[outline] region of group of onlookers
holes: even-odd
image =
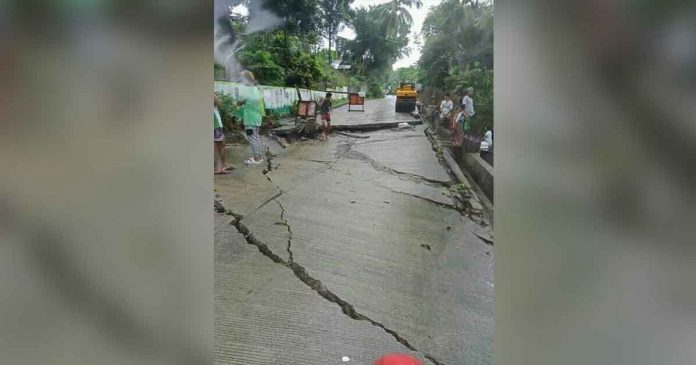
[[[474,102],[473,96],[474,92],[474,87],[467,87],[465,95],[461,98],[461,103],[455,108],[454,104],[449,94],[445,95],[439,106],[439,124],[450,122],[452,133],[452,140],[453,144],[461,144],[463,139],[471,134],[472,128],[472,122],[475,115]],[[491,155],[493,149],[493,133],[491,128],[487,127],[483,138],[480,142],[480,149],[483,154]]]

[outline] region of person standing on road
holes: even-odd
[[[463,128],[465,134],[468,134],[471,129],[472,124],[472,120],[475,114],[473,97],[474,89],[473,87],[468,87],[466,95],[462,99],[462,104],[464,107],[465,114],[465,118]]]
[[[219,98],[216,94],[214,97],[214,119],[213,117],[214,125],[214,174],[228,174],[227,170],[224,151],[225,147],[225,136],[223,132],[223,126],[219,110],[221,103]],[[216,168],[216,167],[219,158],[220,164],[220,169]]]
[[[332,94],[329,92],[327,92],[325,98],[321,100],[320,107],[321,118],[322,126],[322,136],[326,139],[330,135],[331,131],[330,132],[331,124],[330,126],[331,121],[331,117],[330,113],[332,109]]]
[[[252,156],[243,162],[248,166],[257,165],[263,163],[262,150],[262,142],[260,134],[260,128],[262,123],[263,107],[263,97],[256,83],[253,73],[247,70],[243,70],[240,75],[245,86],[244,90],[240,94],[238,104],[242,106],[243,123],[245,130],[245,135],[250,145]]]

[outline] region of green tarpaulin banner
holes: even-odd
[[[264,105],[267,115],[282,117],[291,115],[291,107],[297,103],[298,99],[297,90],[292,88],[258,85],[264,97]],[[247,86],[240,83],[220,81],[215,81],[215,92],[224,94],[235,100],[237,100]],[[320,98],[325,96],[325,92],[305,89],[299,89],[301,95],[303,100],[313,100],[318,101]],[[347,98],[347,94],[341,93],[336,93],[331,97],[338,100]],[[329,89],[329,91],[345,91],[343,90],[333,90]]]

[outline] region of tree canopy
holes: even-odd
[[[319,11],[322,18],[321,27],[328,43],[328,50],[329,64],[332,60],[332,55],[331,50],[337,35],[344,25],[350,22],[354,14],[350,6],[355,0],[320,0],[319,5]]]
[[[432,8],[426,17],[421,32],[424,42],[418,65],[420,72],[420,80],[425,86],[456,94],[461,97],[466,87],[474,87],[477,116],[475,129],[482,130],[487,126],[491,126],[493,121],[493,7],[491,3],[467,0],[443,0],[439,5]]]
[[[394,92],[401,82],[418,83],[421,77],[419,69],[415,66],[408,67],[399,68],[391,72],[389,76],[387,84],[387,88],[390,92]]]
[[[458,0],[445,0],[437,6],[433,7],[425,19],[422,30],[424,41],[419,66],[423,72],[423,80],[426,85],[444,85],[447,77],[454,73],[463,71],[477,64],[483,69],[492,70],[493,66],[493,7],[489,4],[476,1]]]
[[[419,10],[422,6],[422,1],[418,0],[392,0],[388,2],[377,6],[377,8],[383,20],[384,30],[386,34],[393,37],[404,36],[408,35],[413,21],[412,16],[408,9],[414,7]]]
[[[353,24],[356,35],[354,40],[348,43],[347,48],[348,55],[358,74],[368,76],[373,76],[382,75],[388,71],[396,60],[405,54],[408,38],[403,35],[388,35],[383,32],[384,26],[381,9],[373,6],[368,8],[358,9],[353,20]]]
[[[320,87],[329,86],[333,87],[367,85],[369,96],[381,96],[393,63],[407,53],[408,37],[412,20],[407,8],[423,6],[420,0],[394,0],[379,6],[355,9],[351,7],[354,0],[266,0],[253,4],[248,0],[239,0],[235,2],[248,5],[249,17],[230,17],[231,28],[235,34],[236,47],[235,56],[241,67],[252,70],[261,84],[280,86]],[[357,36],[352,40],[342,40],[342,63],[352,65],[349,70],[333,70],[331,63],[339,56],[336,51],[338,34],[345,25],[352,27]],[[267,28],[247,34],[249,19],[269,16],[266,12],[279,17],[282,24],[272,29]],[[225,74],[222,66],[216,65],[216,76]]]
[[[320,0],[264,0],[263,7],[282,19],[283,23],[281,29],[289,34],[298,36],[305,41],[309,40],[312,41],[319,35],[322,24],[321,15],[319,6]]]

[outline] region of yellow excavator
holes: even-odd
[[[415,84],[407,82],[401,82],[399,87],[396,90],[396,98],[395,113],[404,112],[408,113],[413,112],[415,108],[418,95]]]

